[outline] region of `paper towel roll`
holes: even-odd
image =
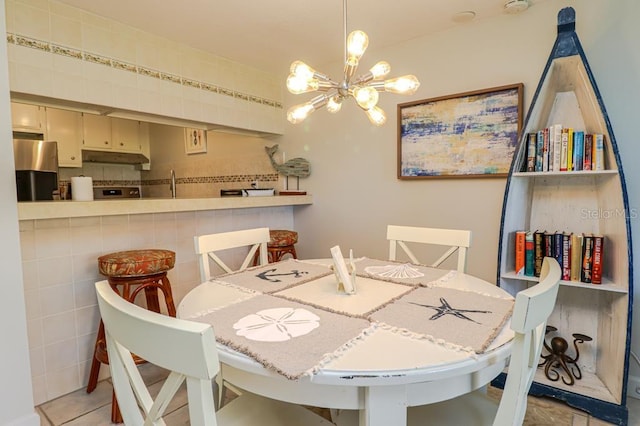
[[[76,201],[93,201],[93,192],[92,177],[87,177],[81,176],[79,177],[71,177],[71,185],[72,199]]]

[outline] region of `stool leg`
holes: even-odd
[[[89,379],[86,391],[88,394],[94,391],[97,385],[101,363],[96,356],[96,352],[98,347],[98,343],[106,338],[105,337],[104,325],[101,319],[98,331],[94,348],[94,354],[92,358],[92,362]]]
[[[120,411],[116,397],[115,391],[113,391],[112,394],[112,402],[111,419],[112,423],[123,423],[123,419]]]

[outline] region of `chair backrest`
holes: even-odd
[[[527,395],[535,375],[538,365],[545,335],[546,323],[555,306],[561,274],[560,266],[554,258],[546,257],[543,261],[539,283],[517,293],[511,321],[511,327],[515,333],[507,378],[496,417],[493,426],[522,425],[527,407]]]
[[[183,320],[149,311],[127,301],[117,294],[105,280],[95,283],[99,308],[105,330],[110,368],[114,390],[126,426],[151,425],[163,425],[162,415],[182,383],[186,380],[189,408],[190,424],[216,426],[212,380],[219,371],[219,364],[212,325]],[[133,359],[132,353],[170,372],[155,400],[151,396]]]
[[[403,250],[413,263],[421,263],[414,254],[406,243],[406,242],[446,246],[450,247],[441,257],[429,266],[435,267],[439,266],[454,253],[458,252],[457,270],[461,272],[466,272],[466,255],[471,243],[471,231],[467,230],[460,230],[416,227],[406,226],[388,225],[387,230],[387,240],[389,240],[389,260],[397,260],[397,245]]]
[[[270,239],[269,228],[257,228],[251,229],[204,235],[194,237],[195,251],[199,257],[200,277],[203,282],[209,280],[212,276],[209,259],[213,260],[218,266],[228,273],[244,270],[253,263],[254,257],[259,248],[259,265],[266,265],[268,261],[267,244]],[[249,247],[249,251],[241,265],[240,268],[234,270],[225,263],[215,252],[240,247]]]

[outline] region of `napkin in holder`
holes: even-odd
[[[337,287],[338,293],[345,293],[350,295],[356,293],[356,269],[353,260],[353,252],[350,250],[349,264],[346,263],[339,246],[335,246],[331,248],[331,252],[333,264],[331,267],[335,275],[337,282]]]

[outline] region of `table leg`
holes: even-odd
[[[407,419],[407,404],[406,387],[402,385],[397,386],[378,386],[365,388],[365,410],[360,410],[359,421],[359,426],[401,426],[406,425]]]

